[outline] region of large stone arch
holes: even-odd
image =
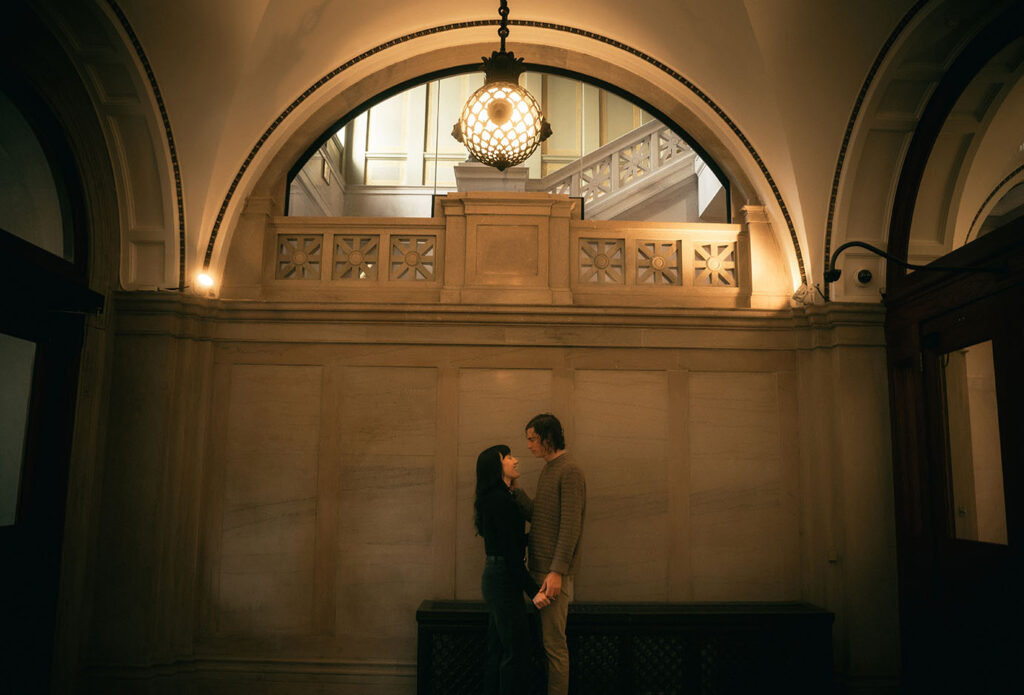
[[[283,205],[287,173],[309,145],[342,116],[352,112],[381,93],[414,79],[455,67],[475,65],[495,47],[490,27],[440,27],[436,33],[425,32],[381,45],[333,71],[305,90],[278,118],[251,149],[225,197],[207,241],[204,264],[216,278],[222,274],[248,199],[251,213],[280,214]],[[747,206],[764,206],[795,290],[807,277],[805,240],[796,229],[779,189],[756,149],[713,99],[679,74],[650,57],[608,39],[563,28],[525,24],[516,28],[516,43],[509,47],[537,68],[551,67],[594,76],[617,86],[654,108],[700,143],[728,177],[732,186],[734,211]]]
[[[170,124],[155,77],[140,43],[116,2],[75,2],[67,0],[40,4],[40,12],[74,64],[78,78],[87,91],[103,133],[114,176],[120,220],[119,229],[118,269],[120,285],[126,289],[175,288],[185,284],[187,257],[185,249],[184,206],[178,162]]]

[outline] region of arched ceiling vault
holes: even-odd
[[[704,145],[732,179],[738,200],[766,204],[782,249],[788,249],[794,285],[820,277],[832,180],[852,110],[879,53],[912,8],[959,4],[949,0],[870,0],[850,5],[801,0],[780,4],[746,0],[637,0],[633,2],[514,0],[509,48],[534,63],[569,69],[617,83],[663,112]],[[408,0],[348,3],[331,0],[182,0],[173,4],[147,0],[91,0],[109,17],[123,16],[125,45],[147,56],[137,69],[159,87],[180,166],[184,224],[167,224],[168,249],[186,239],[181,255],[191,274],[204,264],[219,265],[230,226],[247,194],[266,186],[282,157],[304,138],[307,145],[326,125],[328,105],[341,108],[430,69],[413,62],[429,58],[433,69],[475,63],[496,44],[497,9],[469,0],[455,0],[428,8]],[[860,162],[852,146],[842,179],[855,178]],[[74,0],[38,0],[73,15]],[[841,227],[844,184],[839,186],[836,220]],[[175,177],[168,176],[166,198],[173,202]],[[169,159],[161,168],[174,171]]]

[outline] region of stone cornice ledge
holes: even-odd
[[[359,304],[225,300],[146,292],[120,292],[114,298],[119,335],[153,335],[224,342],[359,343],[592,347],[759,349],[790,350],[840,346],[884,347],[884,307],[878,304],[835,303],[778,310],[646,307],[642,308],[530,305]]]

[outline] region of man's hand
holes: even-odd
[[[546,576],[541,586],[541,592],[545,594],[550,599],[555,599],[560,593],[562,582],[562,575],[556,572],[549,572]]]
[[[535,607],[539,610],[545,607],[550,604],[550,600],[544,592],[545,591],[541,590],[534,596],[532,600]]]

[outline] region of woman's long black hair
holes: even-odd
[[[479,536],[483,534],[480,506],[482,498],[492,489],[498,485],[504,485],[502,462],[502,458],[510,454],[510,448],[506,445],[500,444],[488,448],[479,454],[476,466],[476,484],[474,506],[474,522]]]

